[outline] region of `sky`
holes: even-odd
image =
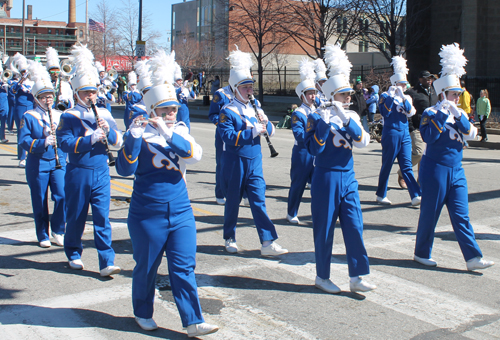
[[[162,38],[158,42],[162,46],[170,45],[166,39],[170,37],[171,19],[171,8],[172,4],[183,2],[183,0],[142,0],[143,12],[149,12],[153,27],[162,33]],[[68,21],[68,0],[25,0],[25,5],[33,5],[33,18],[37,18],[42,20],[63,21]],[[85,22],[86,8],[86,0],[76,0],[76,13],[78,22]],[[22,18],[22,0],[15,0],[14,5],[11,11],[11,18]],[[88,6],[89,18],[91,18],[95,7],[101,0],[88,0]],[[123,0],[105,0],[108,5],[119,7],[123,5]],[[140,0],[136,0],[138,5]]]

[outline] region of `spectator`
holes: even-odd
[[[377,85],[373,85],[369,90],[369,98],[365,101],[368,106],[368,119],[371,123],[372,122],[374,121],[374,116],[376,112],[379,98],[379,93],[378,95],[379,90],[379,86]]]
[[[123,104],[124,102],[122,97],[125,89],[125,78],[123,75],[122,77],[118,77],[117,82],[118,87],[117,90],[117,94],[118,98],[117,103],[119,104]]]
[[[478,117],[480,121],[481,135],[481,142],[485,142],[488,140],[487,135],[486,128],[485,124],[487,119],[488,119],[491,112],[491,106],[489,98],[488,89],[484,89],[480,91],[480,97],[477,102],[476,106],[476,110]]]
[[[221,88],[220,85],[220,77],[217,75],[216,74],[214,81],[212,83],[211,88],[211,92],[212,96],[214,95],[217,90]]]
[[[350,109],[358,113],[358,114],[362,120],[363,127],[367,133],[369,130],[367,120],[367,104],[364,97],[363,92],[363,85],[362,80],[358,78],[356,82],[355,88],[355,92],[352,96],[352,104]]]
[[[465,86],[465,82],[466,81],[462,80],[460,82],[461,86],[464,90],[460,96],[458,105],[457,106],[466,112],[470,120],[471,108],[471,97],[470,93],[466,90]]]

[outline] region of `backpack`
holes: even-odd
[[[280,129],[291,129],[291,115],[287,114],[283,116],[283,117],[278,123],[276,127]]]

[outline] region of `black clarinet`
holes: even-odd
[[[104,143],[108,157],[109,163],[108,161],[108,166],[114,166],[115,164],[115,160],[113,155],[109,148],[109,144],[108,141],[106,134],[104,134]],[[98,128],[99,126],[99,117],[95,105],[90,98],[89,101],[88,101],[95,116],[95,118]]]
[[[270,140],[269,135],[267,132],[267,127],[266,127],[264,136],[268,145],[271,154],[270,157],[272,158],[278,156],[279,153],[276,151]],[[262,124],[262,122],[255,103],[255,99],[253,95],[251,94],[248,95],[248,96],[251,103],[255,111],[256,117],[257,121]]]
[[[55,168],[57,169],[61,169],[63,167],[61,166],[58,153],[57,140],[56,138],[56,142],[53,146],[53,147],[55,154],[55,158],[56,164]],[[51,109],[49,106],[48,108],[49,122],[51,130],[51,134],[55,136],[55,132],[53,129],[53,122]]]

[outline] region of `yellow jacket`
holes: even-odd
[[[459,107],[463,110],[468,114],[472,113],[471,112],[471,104],[470,106],[471,100],[470,95],[468,91],[464,89],[464,90],[460,96],[459,99],[458,107]]]

